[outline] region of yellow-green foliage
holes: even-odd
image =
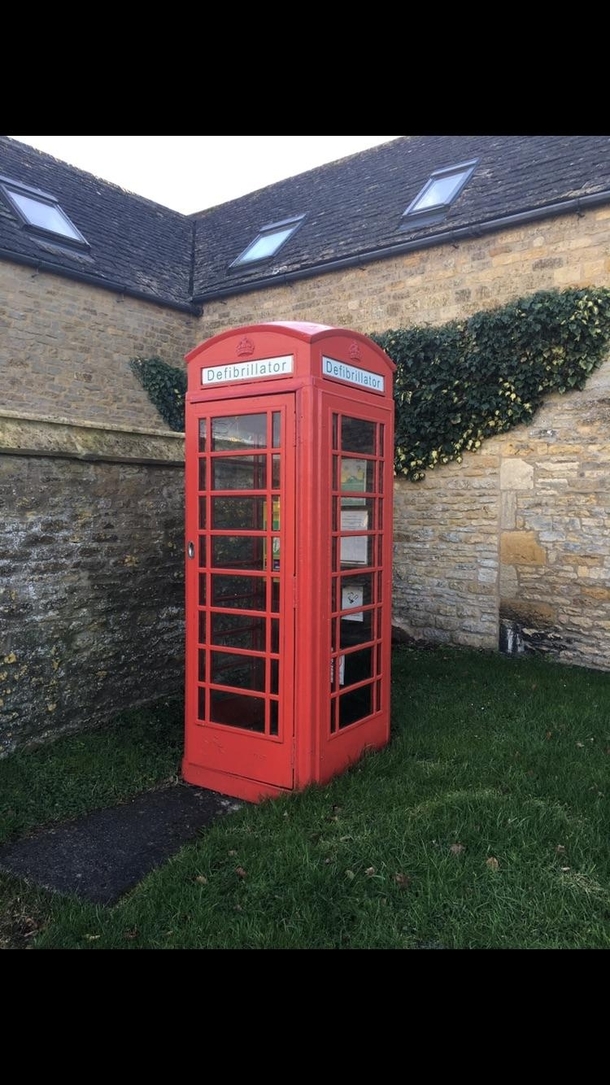
[[[610,348],[610,289],[592,287],[538,293],[498,308],[477,313],[472,317],[440,326],[401,328],[369,335],[397,365],[394,388],[396,411],[395,471],[416,483],[428,470],[453,460],[460,462],[464,452],[478,449],[485,438],[506,431],[519,424],[529,423],[547,394],[582,388],[590,374],[602,363]],[[185,371],[156,358],[132,360],[131,365],[169,428],[184,431]]]
[[[465,320],[451,322],[438,328],[416,327],[391,330],[371,336],[397,365],[395,380],[396,420],[395,471],[414,482],[423,478],[427,470],[453,460],[460,462],[465,451],[478,449],[485,438],[530,421],[548,393],[582,388],[592,371],[602,363],[610,348],[610,291],[604,288],[542,292],[496,309],[480,312]]]

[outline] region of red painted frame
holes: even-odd
[[[212,338],[187,355],[188,385],[186,412],[186,709],[183,775],[187,782],[253,801],[328,781],[369,750],[381,748],[390,738],[390,702],[392,517],[394,414],[392,387],[393,362],[370,340],[356,332],[311,324],[271,323],[238,328]],[[269,477],[264,490],[234,490],[222,499],[256,493],[270,511],[274,497],[279,497],[281,513],[280,568],[274,570],[271,555],[272,516],[260,530],[250,532],[254,541],[265,538],[266,570],[239,575],[280,584],[280,611],[271,611],[269,586],[265,609],[257,609],[256,618],[266,630],[265,648],[244,653],[265,663],[266,687],[256,693],[265,704],[265,733],[253,733],[243,727],[214,722],[209,710],[211,691],[217,689],[208,665],[216,648],[210,638],[210,616],[220,609],[210,597],[212,539],[226,533],[209,524],[211,494],[208,470],[206,489],[199,490],[199,462],[203,457],[209,465],[216,454],[199,448],[199,420],[267,413],[269,418],[279,411],[282,417],[281,477],[279,490],[272,491]],[[366,565],[341,569],[338,555],[350,545],[349,527],[341,530],[345,503],[366,511],[365,527],[352,529],[352,551],[366,549]],[[366,460],[367,480],[361,497],[354,500],[340,490],[335,463],[353,458],[359,471]],[[364,453],[333,447],[344,420],[348,431],[360,428],[374,434],[374,444]],[[364,582],[355,586],[357,600],[366,583],[372,585],[370,599],[350,614],[341,604],[340,584],[347,577]],[[369,699],[372,711],[351,721],[343,707],[360,694]],[[371,672],[343,689],[339,677],[368,659]],[[269,629],[277,618],[280,630],[279,650],[272,653]],[[341,645],[342,631],[349,621],[354,645]],[[277,734],[270,733],[270,704],[276,704]],[[201,498],[209,513],[204,527],[198,519]],[[200,613],[208,618],[205,641],[200,640]],[[221,647],[222,653],[240,660],[243,650]],[[232,605],[231,613],[247,618],[251,612]],[[268,684],[272,665],[277,679],[277,692]],[[208,543],[202,567],[200,555],[200,537]],[[199,576],[205,577],[206,595],[202,605]],[[275,451],[255,449],[257,454],[270,457]],[[363,641],[366,620],[372,631]],[[221,695],[239,694],[224,686]]]

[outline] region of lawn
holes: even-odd
[[[565,666],[542,659],[447,649],[419,650],[401,647],[394,650],[392,739],[386,750],[370,755],[329,785],[227,814],[112,907],[95,906],[30,886],[16,878],[0,875],[0,947],[20,949],[345,949],[610,949],[610,786],[610,674]],[[0,762],[0,840],[12,840],[41,826],[124,800],[139,792],[178,779],[182,742],[182,706],[170,701],[124,714],[111,728],[70,737]]]

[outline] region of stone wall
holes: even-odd
[[[99,725],[126,708],[183,690],[183,435],[90,424],[71,425],[10,412],[0,412],[0,755],[60,734]]]
[[[351,328],[366,334],[391,328],[441,323],[541,290],[585,285],[610,286],[610,211],[599,209],[434,248],[204,304],[202,319],[26,268],[0,264],[0,752],[104,721],[125,707],[181,690],[183,661],[183,444],[181,436],[169,433],[128,365],[130,357],[158,355],[176,366],[197,343],[231,327],[271,320],[305,320]],[[610,669],[610,432],[610,362],[579,393],[551,397],[530,425],[486,442],[479,452],[429,473],[422,483],[395,481],[394,621],[409,638],[492,649],[544,651],[570,663]]]
[[[479,453],[466,454],[462,463],[437,468],[420,483],[395,481],[394,621],[406,636],[422,640],[509,651],[544,651],[566,662],[610,670],[610,366],[609,362],[589,380],[585,391],[551,396],[532,424],[485,442]],[[415,325],[437,325],[544,290],[592,285],[610,287],[610,210],[598,208],[348,269],[204,305],[201,339],[235,326],[269,320],[308,320],[351,328],[366,334]]]
[[[199,342],[198,317],[32,269],[0,262],[0,406],[9,410],[104,423],[154,428],[166,428],[129,365],[130,358],[158,355],[167,363],[182,367],[185,354]]]
[[[465,454],[462,464],[451,464],[429,471],[423,481],[414,484],[398,478],[395,482],[394,553],[394,621],[410,639],[516,652],[546,653],[563,662],[610,670],[610,361],[590,378],[584,391],[551,396],[528,428],[522,425],[510,433],[486,441],[478,452]]]
[[[550,398],[529,427],[520,427],[502,441],[495,439],[489,446],[500,454],[499,593],[500,645],[504,651],[543,651],[569,662],[610,670],[610,362],[589,379],[585,390]]]
[[[282,285],[217,301],[204,302],[200,340],[232,327],[269,320],[307,320],[349,328],[368,334],[393,328],[420,325],[438,325],[540,290],[587,285],[610,286],[610,208],[593,209],[415,252]]]

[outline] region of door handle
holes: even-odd
[[[195,554],[195,546],[193,542],[189,540],[187,550],[188,556],[190,559],[194,558]]]

